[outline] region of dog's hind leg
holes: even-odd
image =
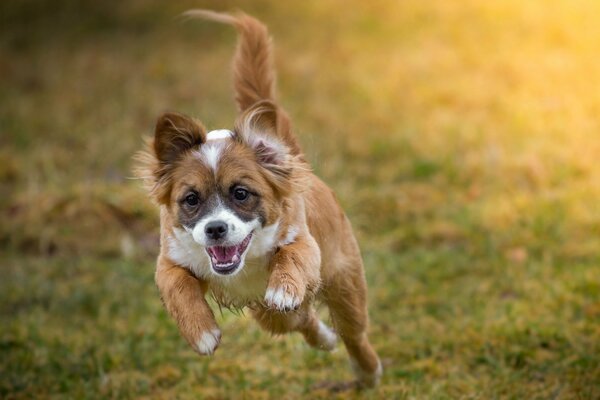
[[[297,310],[284,313],[260,306],[252,307],[252,314],[262,328],[274,334],[282,334],[296,331],[301,333],[308,344],[312,347],[323,350],[330,351],[335,348],[337,341],[336,335],[329,327],[319,320],[312,306],[304,304]]]
[[[365,387],[373,387],[377,385],[382,373],[382,368],[379,358],[370,343],[367,336],[368,320],[366,283],[362,266],[362,261],[358,259],[349,265],[333,279],[325,284],[325,300],[329,308],[334,327],[344,343],[351,358],[351,364],[360,386]]]

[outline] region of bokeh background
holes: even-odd
[[[262,398],[599,399],[600,390],[600,2],[589,0],[519,1],[440,0],[291,2],[271,1],[8,1],[0,1],[0,398]],[[330,393],[326,386],[352,378],[343,348],[329,355],[308,348],[297,335],[271,339],[247,316],[224,311],[217,316],[224,334],[221,346],[213,358],[201,358],[191,351],[162,307],[152,278],[157,248],[157,214],[138,181],[131,179],[131,159],[161,112],[174,109],[200,118],[210,128],[231,126],[234,116],[229,67],[236,36],[230,28],[200,21],[182,24],[175,16],[192,7],[247,11],[265,21],[275,37],[280,99],[294,120],[296,131],[317,174],[336,190],[356,229],[363,250],[370,289],[371,337],[386,366],[382,384],[375,391]]]

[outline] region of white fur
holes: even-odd
[[[300,305],[301,299],[292,294],[288,293],[283,287],[280,287],[275,289],[271,288],[268,288],[265,294],[265,303],[269,306],[281,311],[295,309]]]
[[[255,119],[267,109],[260,107],[255,109],[246,117],[241,130],[243,133],[249,146],[254,149],[258,147],[261,143],[273,150],[277,157],[276,163],[282,161],[289,152],[286,146],[272,135],[266,135],[262,134],[256,124]]]
[[[274,138],[265,136],[257,133],[252,132],[246,139],[248,144],[251,148],[256,149],[261,145],[266,147],[270,149],[275,156],[274,164],[279,164],[283,162],[286,156],[289,152],[284,144]]]
[[[209,355],[213,353],[220,341],[221,333],[219,329],[215,329],[203,332],[200,338],[197,342],[196,345],[200,353],[203,354]]]
[[[220,141],[214,141],[208,142],[202,145],[199,149],[194,151],[193,154],[216,173],[218,166],[219,161],[224,148],[226,147],[226,142]]]
[[[251,232],[257,229],[260,225],[258,218],[252,220],[248,222],[242,220],[232,211],[222,205],[219,205],[209,214],[197,222],[192,231],[192,235],[195,241],[205,247],[209,244],[205,231],[206,224],[216,221],[222,221],[227,224],[228,230],[226,238],[227,240],[221,245],[228,246],[232,246],[237,245],[243,241]]]
[[[332,351],[335,347],[337,343],[337,336],[334,331],[331,330],[326,324],[319,320],[318,329],[318,334],[319,348],[328,351]]]
[[[173,234],[168,237],[167,243],[169,256],[175,263],[188,268],[198,277],[204,278],[210,275],[211,266],[209,257],[204,248],[194,240],[190,230],[177,228],[173,228]]]
[[[272,251],[276,246],[276,240],[279,229],[279,221],[260,229],[258,227],[254,232],[251,244],[249,245],[247,257],[251,260],[255,260],[263,257]]]
[[[219,160],[223,151],[227,145],[226,139],[232,138],[233,134],[230,130],[221,129],[219,130],[214,130],[207,133],[206,139],[206,143],[202,144],[199,149],[195,152],[196,156],[200,159],[215,172],[217,171]]]
[[[234,274],[224,276],[216,274],[212,269],[211,263],[203,245],[195,241],[191,230],[173,228],[173,234],[169,236],[167,244],[169,257],[178,264],[187,268],[197,277],[209,280],[212,286],[225,296],[226,301],[237,306],[243,307],[254,301],[262,301],[268,281],[269,276],[267,265],[270,254],[276,246],[279,233],[279,221],[263,228],[259,227],[255,229],[251,241],[238,269]]]
[[[280,246],[283,246],[288,245],[294,243],[295,240],[299,232],[298,228],[294,226],[290,226],[287,233],[285,238],[280,242]]]
[[[279,223],[277,222],[269,226],[255,230],[252,239],[245,256],[242,260],[242,265],[238,268],[239,274],[225,276],[226,279],[210,280],[223,292],[227,295],[229,301],[238,305],[245,305],[249,302],[254,301],[262,301],[267,285],[269,276],[268,263],[271,253],[276,248],[276,241],[278,234]],[[214,274],[213,277],[223,277]]]
[[[370,388],[376,386],[379,382],[382,375],[383,371],[382,365],[380,360],[378,360],[378,365],[376,369],[372,374],[368,372],[363,370],[355,359],[351,357],[350,360],[351,366],[358,381],[361,386]]]
[[[224,139],[230,138],[233,136],[233,132],[229,130],[225,129],[220,129],[216,130],[213,130],[208,132],[206,136],[206,140],[208,141]]]

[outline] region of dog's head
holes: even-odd
[[[146,155],[146,166],[144,174],[150,181],[152,196],[169,214],[173,227],[203,248],[210,261],[212,273],[219,275],[233,275],[243,268],[246,256],[253,245],[253,237],[259,236],[263,230],[270,229],[280,221],[283,210],[284,199],[292,194],[297,186],[296,176],[301,164],[278,132],[278,110],[272,102],[263,101],[248,109],[238,118],[232,131],[222,130],[207,132],[199,122],[182,114],[166,113],[158,119],[154,138]]]

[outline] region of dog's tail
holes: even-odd
[[[239,31],[238,45],[233,60],[233,75],[236,104],[241,112],[245,110],[260,100],[274,100],[275,73],[273,65],[272,48],[272,43],[266,26],[256,19],[245,14],[233,15],[206,10],[195,9],[185,12],[182,16],[192,18],[202,18],[232,25]]]

